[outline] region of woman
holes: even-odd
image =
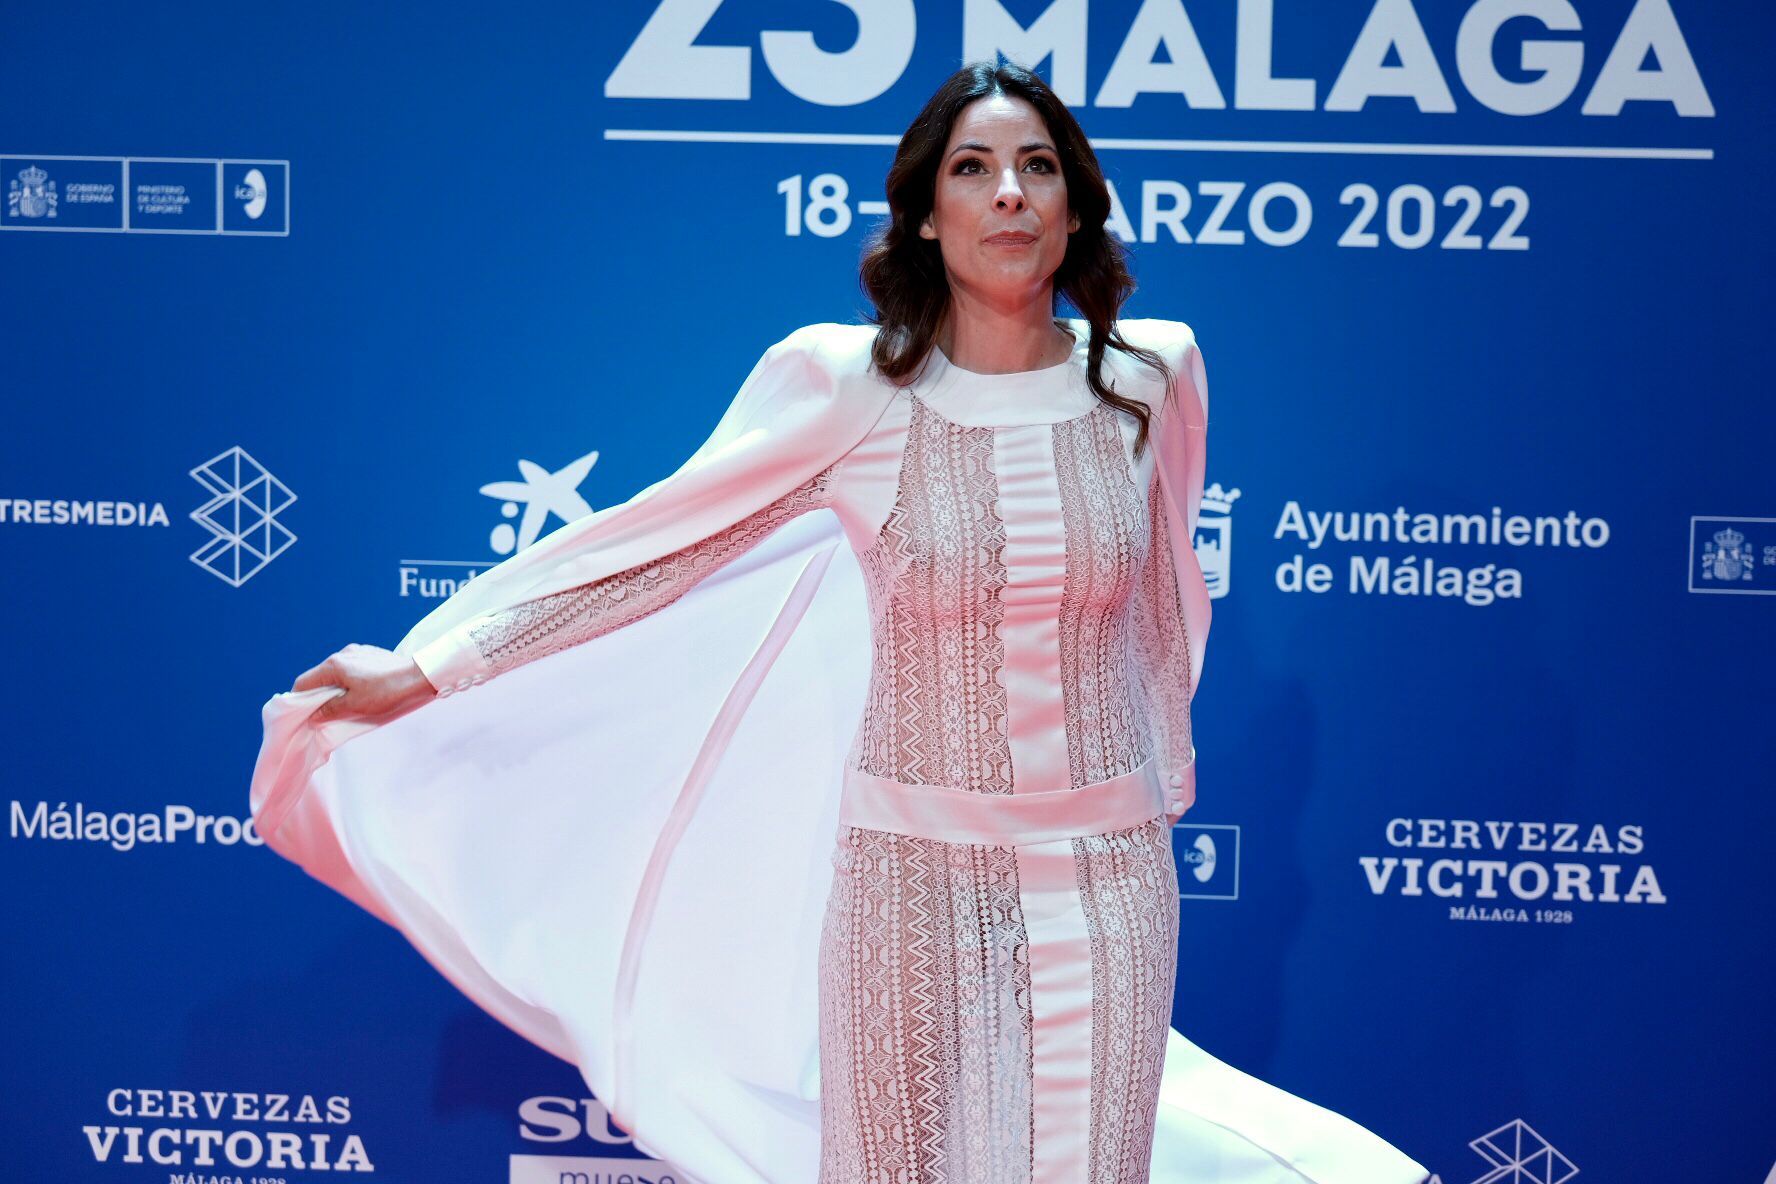
[[[1359,1126],[1226,1067],[1170,1030],[1180,902],[1168,830],[1195,797],[1190,711],[1210,610],[1190,543],[1202,481],[1206,388],[1200,350],[1181,322],[1116,320],[1132,284],[1106,223],[1109,197],[1088,140],[1045,83],[1021,67],[973,64],[942,85],[903,138],[887,185],[892,218],[864,256],[874,326],[808,325],[766,352],[710,438],[677,473],[624,503],[573,523],[469,584],[392,651],[348,645],[269,704],[253,809],[267,842],[395,925],[468,995],[527,1037],[573,1062],[639,1144],[700,1181],[840,1184],[1058,1184],[1228,1180],[1418,1184],[1425,1170]],[[1057,294],[1085,315],[1057,321]]]

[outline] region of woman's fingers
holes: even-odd
[[[321,703],[309,717],[317,722],[353,715],[377,715],[397,707],[414,685],[412,679],[423,679],[413,662],[376,647],[354,643],[345,646],[322,662],[299,675],[292,685],[292,693],[321,688],[336,688],[336,693]]]
[[[348,709],[345,702],[349,697],[349,692],[342,690],[325,701],[311,714],[311,720],[318,722],[334,719],[345,713]]]
[[[299,675],[292,685],[291,691],[303,691],[322,686],[334,686],[341,685],[340,673],[333,659],[329,658]]]

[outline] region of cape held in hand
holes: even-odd
[[[397,929],[466,996],[526,1039],[572,1063],[638,1145],[701,1184],[814,1184],[820,1157],[817,960],[845,758],[870,684],[870,619],[857,558],[833,512],[821,509],[789,518],[670,600],[616,629],[494,677],[467,637],[476,621],[598,580],[658,564],[762,512],[858,446],[901,392],[869,369],[873,327],[817,323],[797,330],[765,352],[704,444],[674,473],[623,502],[578,519],[477,577],[420,621],[400,644],[442,688],[438,697],[391,718],[310,719],[332,689],[275,695],[263,708],[264,737],[250,792],[255,825],[271,848]],[[1221,1063],[1174,1030],[1168,1033],[1150,1180],[1174,1184],[1421,1184],[1428,1172],[1362,1126]],[[1169,391],[1142,362],[1110,349],[1105,376],[1152,408],[1151,440],[1189,652],[1187,702],[1201,671],[1211,608],[1192,544],[1204,473],[1207,395],[1201,356],[1188,326],[1169,320],[1121,321],[1126,340],[1161,351],[1177,376]]]

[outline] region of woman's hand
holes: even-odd
[[[406,708],[433,697],[437,693],[413,659],[379,647],[351,643],[299,676],[292,685],[292,692],[327,686],[341,687],[345,692],[323,703],[310,718],[317,722],[348,716],[380,716]]]

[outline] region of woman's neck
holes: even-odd
[[[937,345],[953,365],[985,375],[1042,369],[1067,359],[1076,344],[1070,334],[1055,323],[1051,288],[1038,299],[1010,307],[996,306],[953,288],[949,310],[937,334]]]

